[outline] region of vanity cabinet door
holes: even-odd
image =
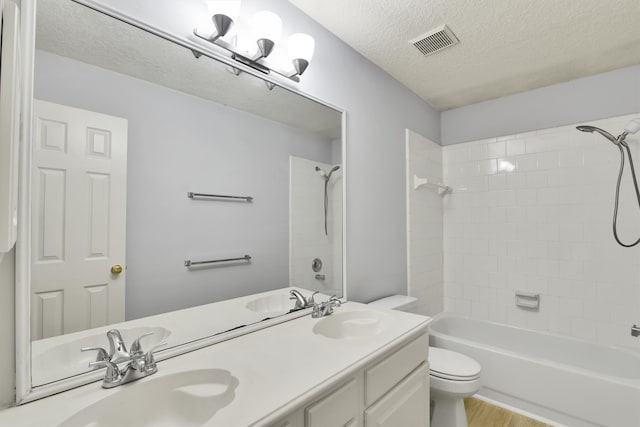
[[[429,387],[429,377],[428,364],[424,363],[383,397],[374,405],[365,410],[365,427],[395,427],[399,426],[408,427],[429,427],[429,408],[430,404]]]
[[[428,352],[429,344],[428,335],[425,333],[390,355],[378,363],[370,367],[365,370],[365,406],[369,406],[373,404],[386,393],[423,363],[428,360]]]
[[[351,379],[345,384],[324,398],[307,407],[305,411],[305,427],[355,427],[361,425],[361,421],[362,408],[358,398],[360,396],[357,379]]]

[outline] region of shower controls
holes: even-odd
[[[631,328],[631,335],[634,337],[639,337],[640,335],[640,327],[634,324]]]
[[[322,260],[319,258],[315,258],[312,262],[312,270],[317,273],[318,272],[320,272],[323,266]]]

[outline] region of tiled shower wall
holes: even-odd
[[[433,316],[443,310],[443,225],[442,199],[437,190],[429,185],[414,189],[414,177],[425,178],[431,183],[438,183],[442,181],[442,147],[414,132],[407,130],[406,152],[407,156],[407,209],[408,291],[409,295],[418,298],[418,313]]]
[[[614,242],[611,227],[615,189],[620,153],[616,147],[599,135],[578,132],[574,125],[448,146],[443,149],[444,182],[454,187],[453,193],[444,198],[444,310],[532,329],[550,331],[605,343],[640,347],[640,342],[630,336],[630,325],[640,322],[640,246],[630,249],[620,247]],[[623,177],[622,200],[618,224],[624,242],[634,241],[640,234],[640,211],[636,204],[628,170]],[[525,290],[542,294],[540,311],[529,311],[515,306],[515,290]],[[618,135],[633,116],[624,116],[590,123]],[[636,135],[627,139],[635,155],[639,150],[640,138]],[[640,174],[640,156],[636,155],[638,166]]]

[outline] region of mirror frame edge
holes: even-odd
[[[23,49],[21,76],[22,80],[21,97],[21,138],[19,152],[18,206],[18,231],[15,249],[15,319],[16,373],[15,380],[16,404],[24,403],[32,392],[31,379],[30,306],[30,290],[31,274],[30,270],[31,248],[31,201],[31,146],[34,66],[35,50],[36,0],[19,0],[21,12],[21,28],[20,32]]]
[[[37,0],[15,0],[20,4],[21,16],[21,36],[24,49],[22,58],[21,117],[20,131],[22,136],[19,151],[18,241],[16,245],[15,274],[15,343],[16,349],[15,404],[19,405],[100,380],[103,376],[101,371],[92,371],[34,387],[31,381],[31,305],[31,273],[30,269],[31,251],[31,187],[33,98]],[[342,176],[342,284],[343,294],[341,300],[347,302],[347,238],[346,234],[347,210],[347,152],[346,148],[347,122],[346,110],[304,92],[298,88],[258,73],[249,67],[238,64],[210,49],[180,38],[114,10],[103,7],[91,0],[69,0],[90,8],[188,49],[195,50],[216,61],[239,68],[259,79],[273,83],[283,89],[330,108],[341,114],[341,160],[344,168]],[[217,335],[206,336],[194,341],[176,346],[158,353],[157,360],[160,361],[279,324],[309,314],[311,309],[301,311],[251,325],[241,329]]]

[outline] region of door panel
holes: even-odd
[[[127,120],[61,105],[36,100],[34,104],[34,128],[35,140],[33,157],[34,171],[32,182],[32,228],[33,232],[32,291],[35,312],[32,328],[32,339],[38,339],[124,321],[125,299],[125,273],[111,274],[111,266],[116,264],[125,265],[126,219],[126,166]],[[57,306],[50,301],[54,294]]]

